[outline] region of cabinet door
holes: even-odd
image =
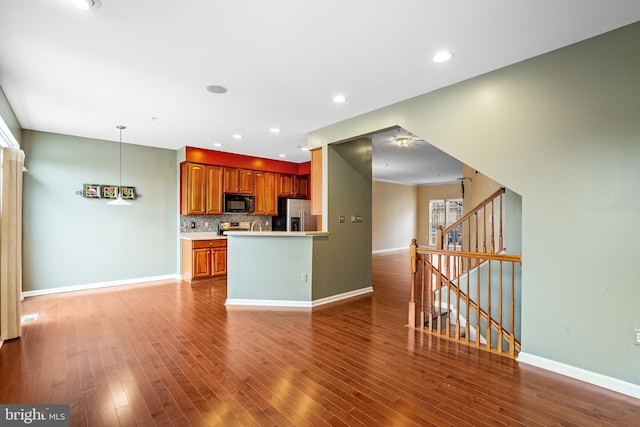
[[[311,150],[311,201],[312,199],[311,208],[311,213],[314,215],[322,215],[322,148]],[[318,225],[322,222],[320,218],[318,218]]]
[[[212,250],[212,267],[213,275],[215,276],[219,275],[223,275],[227,273],[227,248],[218,248]]]
[[[266,173],[261,171],[257,171],[254,175],[255,181],[255,203],[253,215],[265,215],[267,210],[266,205],[267,202],[266,197],[265,188],[266,190]]]
[[[278,174],[274,173],[265,173],[265,187],[264,191],[265,197],[265,215],[275,216],[278,215],[277,208],[277,203],[278,193],[277,189],[278,183]]]
[[[234,168],[224,168],[223,189],[225,193],[237,193],[239,188],[238,183],[238,178],[239,170]]]
[[[182,193],[181,210],[181,214],[206,214],[206,209],[205,201],[207,185],[206,166],[192,163],[183,163],[181,171],[181,189]]]
[[[194,279],[201,278],[210,277],[212,272],[211,269],[211,249],[207,248],[194,248],[192,257],[193,261],[192,276]]]
[[[306,198],[308,193],[307,189],[308,185],[308,177],[305,175],[295,176],[294,183],[294,197]]]
[[[206,214],[222,214],[223,212],[222,201],[223,185],[223,168],[219,166],[207,166],[207,181]]]
[[[291,197],[293,194],[293,175],[287,174],[280,174],[278,181],[279,181],[278,186],[278,193],[279,197]]]
[[[259,171],[254,172],[255,182],[255,208],[254,215],[259,215],[270,216],[277,215],[277,187],[278,175],[274,173]]]
[[[254,194],[254,172],[251,170],[228,168],[224,168],[224,192],[228,193],[245,194]]]
[[[238,192],[241,194],[254,194],[255,188],[254,171],[250,170],[242,170],[242,169],[238,171],[238,188],[239,186]]]

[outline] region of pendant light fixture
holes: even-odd
[[[127,206],[132,204],[127,200],[122,199],[122,132],[127,126],[119,125],[115,127],[119,129],[120,138],[119,136],[119,178],[118,195],[116,199],[112,200],[107,203],[109,205],[114,205]]]

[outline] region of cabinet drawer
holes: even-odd
[[[197,240],[192,242],[192,245],[193,249],[208,248],[215,248],[226,247],[227,243],[226,239],[220,239],[216,240]]]

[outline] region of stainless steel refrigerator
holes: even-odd
[[[277,231],[317,231],[317,217],[311,214],[311,201],[303,199],[290,199],[280,198],[278,201],[278,211],[279,215],[272,217],[272,230]]]

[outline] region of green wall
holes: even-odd
[[[370,139],[362,138],[357,140],[329,146],[327,151],[328,191],[329,198],[324,219],[328,221],[329,237],[315,238],[313,251],[314,261],[312,299],[316,300],[357,290],[370,287],[372,283],[371,275],[372,267],[372,240],[371,236],[372,218],[372,186],[371,163],[372,147]],[[351,214],[362,216],[362,222],[351,223]],[[339,223],[339,215],[345,215],[345,223]]]
[[[640,288],[635,267],[640,256],[640,127],[640,22],[592,39],[429,93],[311,132],[308,146],[314,148],[399,125],[516,192],[522,197],[522,346],[525,353],[640,385],[640,346],[634,345],[634,322],[640,323]],[[329,186],[329,205],[334,197]]]
[[[312,250],[314,237],[251,236],[258,233],[245,233],[240,236],[231,235],[228,239],[228,254],[227,277],[228,287],[227,296],[228,300],[246,300],[275,301],[288,305],[294,302],[311,304],[312,284]],[[303,273],[308,275],[306,282],[301,279]]]
[[[105,282],[134,280],[178,274],[178,208],[176,151],[161,149],[128,144],[122,144],[122,185],[135,186],[142,197],[129,206],[108,206],[105,199],[86,199],[75,194],[86,183],[109,184],[119,185],[119,143],[25,130],[23,134],[22,148],[26,155],[25,164],[29,172],[24,175],[23,206],[23,258],[24,268],[23,291],[40,291],[58,287],[81,286]]]

